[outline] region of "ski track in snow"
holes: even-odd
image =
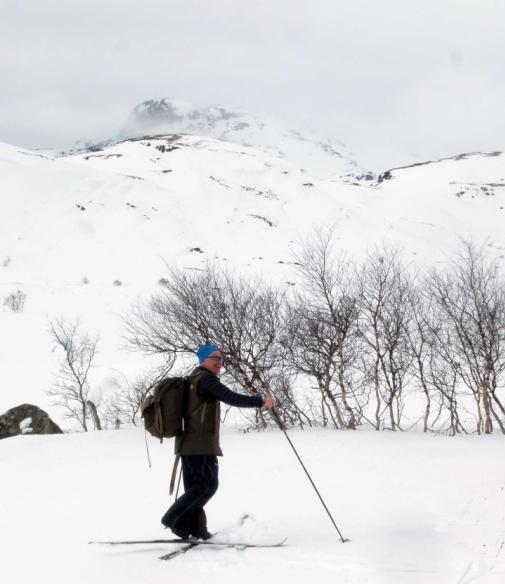
[[[116,431],[43,437],[27,435],[1,441],[0,524],[3,574],[54,584],[80,584],[120,582],[124,584],[182,578],[204,578],[210,582],[251,584],[261,579],[304,584],[308,581],[383,584],[499,584],[505,580],[505,556],[503,552],[505,471],[495,465],[503,453],[503,437],[435,437],[416,433],[397,435],[373,432],[291,431],[291,436],[342,531],[352,541],[342,544],[280,431],[242,435],[226,428],[222,439],[225,455],[220,462],[220,489],[207,508],[210,529],[218,529],[232,525],[244,510],[253,516],[240,528],[228,530],[228,538],[247,541],[284,536],[289,539],[283,548],[238,550],[198,547],[166,563],[157,558],[173,548],[163,544],[131,546],[89,546],[87,541],[167,537],[158,520],[169,504],[168,483],[173,459],[171,442],[161,445],[150,439],[153,469],[147,468],[143,430],[132,428]]]

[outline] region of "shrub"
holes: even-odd
[[[24,307],[27,295],[23,291],[19,290],[18,291],[11,293],[4,298],[4,305],[8,307],[13,312],[21,312]]]

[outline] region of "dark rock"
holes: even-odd
[[[22,404],[9,410],[0,417],[0,439],[6,438],[22,434],[59,434],[63,433],[59,426],[52,421],[47,413],[35,405],[27,404]]]
[[[390,170],[379,175],[378,180],[377,182],[380,183],[386,180],[391,180],[392,178],[392,171]]]

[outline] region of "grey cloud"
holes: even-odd
[[[401,160],[453,154],[463,151],[504,148],[504,116],[502,110],[505,76],[503,71],[505,4],[496,1],[428,0],[385,0],[379,3],[372,0],[315,0],[308,2],[248,0],[203,2],[194,0],[97,1],[25,0],[21,2],[3,0],[0,28],[0,140],[27,146],[67,145],[80,138],[102,138],[118,131],[135,105],[147,98],[171,96],[203,105],[222,103],[282,117],[293,123],[307,125],[348,144],[365,164],[383,166]]]

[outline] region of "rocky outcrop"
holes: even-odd
[[[47,413],[35,405],[27,404],[22,404],[9,410],[0,417],[0,439],[15,436],[21,434],[56,434],[63,433],[59,426],[53,422]]]

